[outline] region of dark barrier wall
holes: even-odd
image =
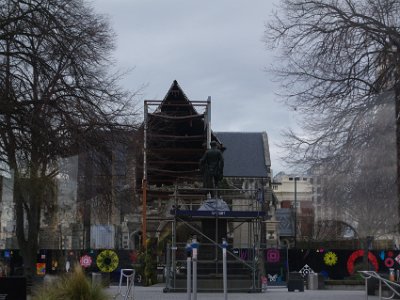
[[[325,278],[334,279],[344,279],[357,277],[357,270],[365,270],[362,263],[364,251],[360,250],[311,249],[292,249],[286,250],[282,249],[278,250],[268,249],[265,252],[265,264],[268,281],[272,283],[281,281],[285,281],[287,272],[299,272],[305,277],[311,272],[322,274]],[[379,251],[368,251],[369,270],[373,270],[385,274],[389,274],[389,268],[393,268],[395,271],[400,270],[400,250],[383,250]],[[270,251],[280,251],[275,253]]]
[[[277,284],[286,281],[287,272],[301,272],[304,278],[311,272],[319,273],[323,274],[325,278],[334,279],[344,279],[357,276],[357,270],[363,270],[362,262],[363,250],[307,249],[268,249],[262,250],[268,282],[269,285]],[[37,260],[42,264],[45,274],[65,272],[66,262],[68,261],[72,267],[76,263],[85,263],[89,265],[85,268],[87,272],[97,272],[101,271],[98,263],[100,254],[103,250],[91,250],[87,251],[81,250],[40,250]],[[400,250],[385,250],[379,251],[375,250],[369,252],[368,256],[369,260],[369,268],[383,274],[389,274],[389,268],[396,270],[400,270]],[[119,277],[119,270],[122,268],[136,268],[139,272],[142,259],[139,252],[132,250],[113,250],[114,254],[118,257],[118,263],[115,271],[111,272],[111,281],[118,281]],[[4,269],[5,264],[9,270],[7,275],[16,276],[22,276],[22,259],[18,254],[18,250],[0,250],[0,268]],[[227,249],[246,261],[252,261],[254,252],[254,249],[233,248]],[[163,267],[164,256],[159,256],[160,269]],[[185,248],[178,246],[177,257],[180,252],[184,254]],[[113,259],[103,257],[103,262],[108,262],[112,263]],[[113,268],[113,266],[102,265],[108,268]]]
[[[0,295],[1,299],[14,300],[22,300],[26,299],[27,295],[26,278],[22,277],[1,277],[0,280]]]

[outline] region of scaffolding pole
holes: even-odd
[[[146,250],[147,247],[147,242],[146,244],[147,236],[147,137],[148,123],[147,125],[148,117],[148,108],[147,101],[145,101],[144,104],[144,124],[143,147],[143,171],[142,190],[143,194],[142,201],[142,244]]]

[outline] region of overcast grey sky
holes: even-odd
[[[264,24],[272,13],[274,6],[279,0],[204,0],[200,1],[178,0],[95,0],[91,1],[97,12],[107,14],[117,37],[117,48],[115,55],[118,67],[123,69],[134,68],[123,82],[124,86],[134,90],[143,84],[147,84],[141,99],[163,99],[171,84],[176,79],[188,97],[193,100],[206,100],[209,95],[212,100],[212,130],[217,131],[234,131],[253,132],[266,131],[269,137],[273,174],[285,169],[279,157],[281,151],[277,145],[281,138],[280,134],[283,129],[294,125],[294,117],[275,95],[278,87],[271,80],[272,75],[265,72],[264,68],[270,64],[274,58],[266,49],[263,40]]]

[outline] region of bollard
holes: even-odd
[[[192,252],[192,248],[190,244],[190,241],[188,241],[186,245],[187,263],[187,299],[190,300],[191,300],[191,271],[192,257],[191,259]]]
[[[192,239],[192,245],[191,243],[192,253],[193,272],[193,286],[192,284],[193,292],[193,300],[197,300],[197,266],[198,248],[199,244],[198,244],[196,235],[194,235]]]
[[[224,299],[227,300],[227,246],[228,246],[227,242],[225,238],[223,238],[222,241],[222,245],[223,263],[223,285],[224,295]]]

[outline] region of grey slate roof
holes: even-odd
[[[268,142],[268,138],[266,132],[213,132],[213,133],[226,149],[223,154],[224,158],[224,176],[231,177],[267,177],[269,172],[269,168],[271,165]]]

